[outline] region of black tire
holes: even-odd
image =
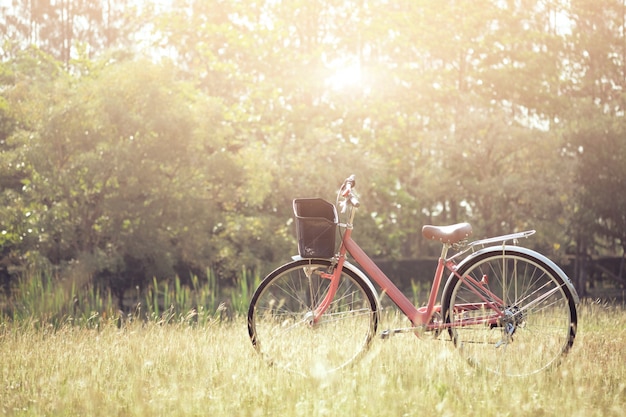
[[[450,335],[456,346],[471,364],[495,373],[510,376],[526,376],[546,369],[559,363],[561,357],[569,351],[576,335],[577,317],[575,298],[561,275],[548,263],[528,252],[509,248],[505,250],[482,252],[461,265],[456,274],[451,274],[442,294],[442,313]],[[503,312],[503,317],[495,324],[493,318]],[[480,309],[468,309],[471,304],[481,304]],[[465,277],[471,277],[480,284],[473,284]]]
[[[268,275],[259,286],[252,297],[248,313],[248,330],[253,346],[270,364],[304,375],[314,375],[342,368],[358,357],[367,347],[376,332],[378,321],[377,299],[370,286],[358,275],[344,266],[335,298],[318,323],[312,324],[310,320],[314,309],[327,292],[330,280],[320,277],[320,273],[331,272],[333,267],[330,261],[317,259],[311,260],[303,259],[283,265]]]

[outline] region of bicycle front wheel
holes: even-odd
[[[324,260],[298,260],[280,267],[265,278],[253,295],[248,313],[248,330],[254,347],[270,364],[304,375],[318,375],[344,367],[360,355],[366,348],[376,332],[378,317],[376,296],[369,285],[358,275],[344,266],[336,294],[329,306],[317,322],[313,323],[313,312],[328,292],[331,280],[325,275],[333,272],[334,265]]]
[[[445,325],[449,326],[449,333],[456,346],[471,364],[495,373],[510,376],[526,376],[543,370],[558,363],[560,357],[572,347],[576,331],[577,319],[574,297],[561,277],[550,265],[531,254],[513,249],[482,253],[464,265],[450,277],[442,296],[442,311]]]

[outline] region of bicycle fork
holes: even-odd
[[[318,324],[322,315],[327,311],[335,297],[340,281],[342,271],[346,256],[346,249],[342,244],[337,263],[333,268],[332,273],[326,272],[319,272],[319,279],[325,279],[330,281],[328,289],[326,293],[322,299],[318,301],[314,293],[313,284],[313,271],[308,272],[307,274],[309,281],[309,290],[311,298],[311,311],[306,318],[311,326]]]

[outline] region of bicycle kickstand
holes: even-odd
[[[422,337],[426,326],[421,324],[420,326],[411,327],[394,329],[389,329],[383,330],[380,334],[380,338],[384,340],[388,339],[392,336],[403,333],[414,333],[417,337]]]

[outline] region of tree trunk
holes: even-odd
[[[576,249],[575,263],[574,274],[574,285],[577,292],[580,297],[586,296],[587,268],[586,244],[583,238],[579,236],[577,240]]]

